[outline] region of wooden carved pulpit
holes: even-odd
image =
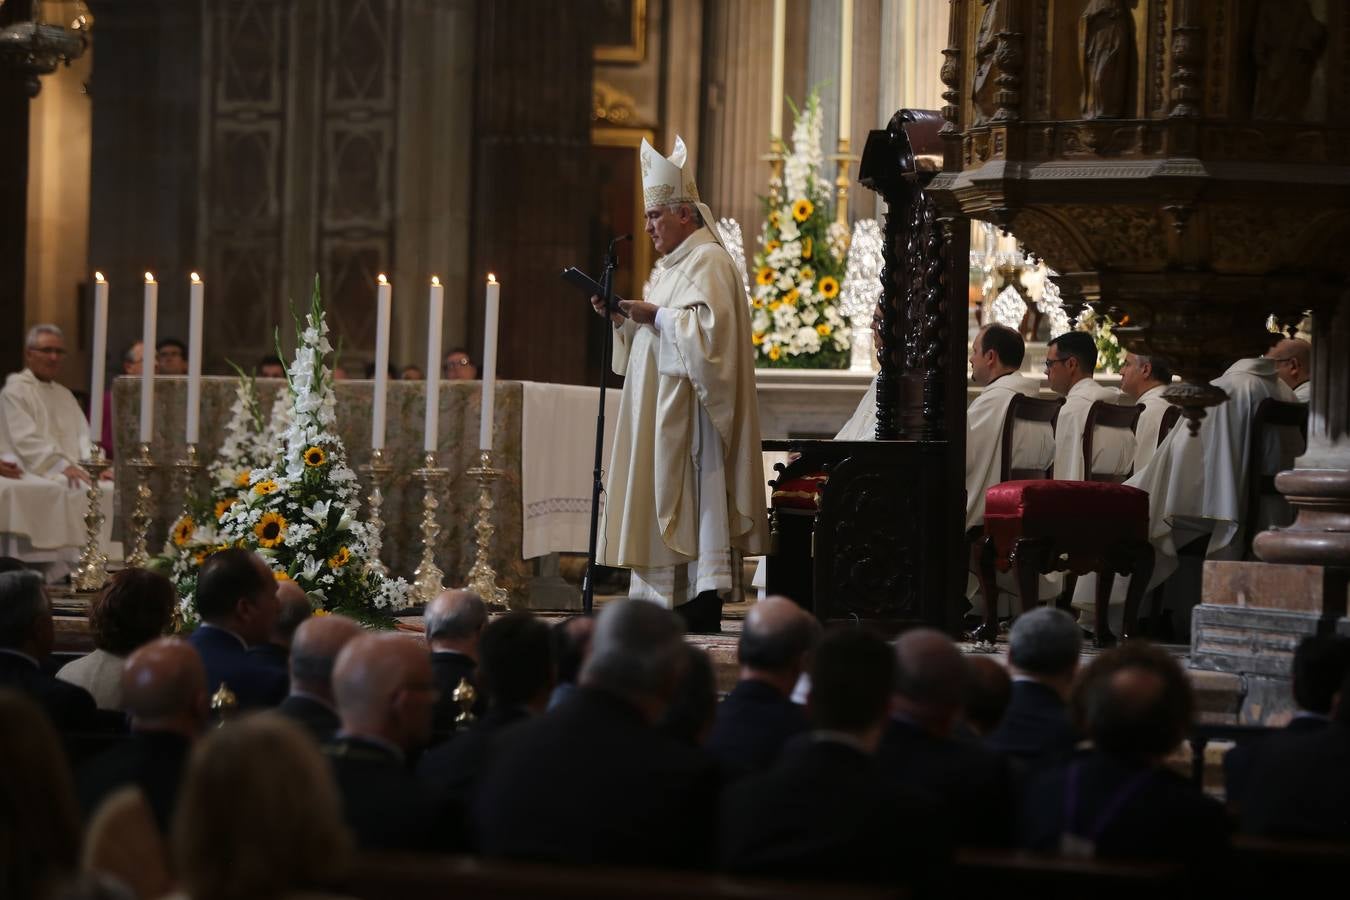
[[[961,619],[966,578],[964,545],[965,359],[969,234],[967,219],[941,219],[924,189],[942,166],[941,119],[936,112],[900,110],[885,129],[870,132],[861,161],[859,181],[885,198],[883,291],[874,316],[879,360],[876,441],[765,441],[766,449],[789,450],[801,455],[777,471],[772,515],[773,549],[767,561],[767,591],[787,595],[815,612],[822,621],[864,620],[892,631],[922,623],[954,633]]]

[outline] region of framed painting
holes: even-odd
[[[593,58],[598,62],[623,63],[636,63],[644,61],[647,11],[647,0],[600,0],[598,17],[595,25],[596,39]]]

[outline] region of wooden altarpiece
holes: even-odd
[[[925,188],[941,167],[940,118],[936,112],[900,110],[885,129],[870,132],[861,161],[859,182],[885,198],[883,291],[874,316],[879,362],[876,441],[767,441],[766,448],[799,452],[801,456],[780,469],[772,484],[781,489],[800,479],[823,475],[813,509],[774,508],[773,517],[774,550],[767,564],[767,590],[795,598],[824,621],[863,620],[893,631],[923,623],[953,633],[960,622],[966,577],[963,545],[966,362],[965,357],[969,232],[966,219],[941,219]]]

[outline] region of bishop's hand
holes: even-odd
[[[620,299],[618,303],[619,309],[636,323],[648,325],[655,323],[658,306],[644,301],[631,301]]]
[[[604,303],[603,298],[592,294],[591,299],[591,304],[597,315],[604,317]],[[612,322],[615,327],[621,326],[624,321],[624,317],[619,311],[613,311],[610,317]],[[619,301],[621,306],[623,301]]]

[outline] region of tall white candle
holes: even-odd
[[[153,435],[153,400],[156,352],[157,297],[158,285],[152,273],[146,271],[145,278],[142,345],[143,349],[143,366],[140,403],[140,443],[150,443]]]
[[[104,406],[107,330],[108,298],[108,285],[101,272],[95,272],[91,386],[90,395],[91,445],[96,445],[101,441],[103,421],[105,413]],[[92,447],[85,450],[91,452]]]
[[[190,274],[189,303],[189,329],[186,440],[186,444],[197,444],[199,439],[199,421],[200,407],[203,303],[204,285],[198,273],[194,272]]]
[[[391,319],[391,286],[385,274],[379,274],[377,280],[377,305],[376,324],[377,328],[375,360],[373,413],[371,449],[383,449],[385,441],[390,317]]]
[[[441,377],[441,347],[443,320],[443,288],[437,276],[432,276],[429,293],[428,347],[426,371],[426,406],[424,430],[424,452],[433,453],[438,449],[439,388]]]
[[[771,117],[770,134],[772,140],[782,138],[782,120],[785,54],[786,0],[774,0],[773,21],[773,36],[771,78]]]
[[[839,86],[839,126],[838,137],[842,140],[851,140],[851,110],[853,27],[853,0],[842,0],[841,47],[841,62]]]
[[[495,373],[498,337],[500,285],[493,274],[489,273],[486,288],[482,386],[482,394],[479,445],[480,450],[489,451],[493,448],[493,435],[495,416]]]

